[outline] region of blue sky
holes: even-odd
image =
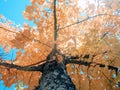
[[[1,45],[0,48],[0,58],[2,58],[2,60],[15,60],[17,55],[16,56],[16,52],[19,51],[15,48],[11,49],[9,52],[5,52],[5,51]]]
[[[25,9],[26,6],[30,5],[30,0],[0,0],[0,14],[4,15],[5,17],[13,22],[17,25],[19,24],[23,25],[24,22],[26,22],[30,24],[31,25],[34,23],[31,21],[25,20],[23,17],[22,13]]]
[[[34,23],[24,19],[22,13],[25,9],[26,6],[30,4],[30,0],[0,0],[0,14],[2,14],[7,20],[11,20],[14,24],[15,22],[15,25],[19,25],[17,24],[23,25],[24,22],[28,23],[32,26],[33,24]],[[9,51],[10,52],[5,52],[4,50],[0,45],[0,58],[4,59],[3,60],[7,59],[8,60],[14,60],[16,57],[17,56],[16,53],[18,50],[14,48]],[[0,90],[14,90],[15,86],[15,84],[14,84],[9,88],[4,86],[4,81],[1,80],[0,83]]]
[[[5,86],[4,85],[4,81],[0,81],[0,90],[15,90],[15,84],[14,84],[10,87],[9,88]]]

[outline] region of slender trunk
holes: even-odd
[[[43,72],[42,77],[43,78],[41,78],[39,83],[40,83],[38,87],[37,86],[35,90],[76,90],[75,85],[74,85],[66,71],[65,65],[61,63],[62,64],[59,64],[56,62],[53,63],[45,65],[42,72]]]
[[[53,10],[54,18],[54,43],[53,54],[54,56],[57,50],[56,39],[57,41],[57,22],[56,9],[56,0],[54,0],[54,12]]]

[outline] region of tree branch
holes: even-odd
[[[44,43],[39,40],[35,39],[33,39],[34,41],[46,46],[50,48],[52,48],[52,47]],[[12,31],[4,27],[2,27],[0,25],[0,28],[2,28],[2,29],[7,31],[10,32],[17,34],[18,34],[18,32]],[[23,34],[21,35],[29,40],[31,40],[29,37]]]
[[[80,21],[78,21],[74,23],[61,28],[59,28],[59,30],[72,26],[77,24],[82,23],[91,19],[99,16],[109,15],[107,14],[97,14],[99,15],[90,16],[92,17],[87,17],[87,18]]]
[[[45,61],[41,61],[37,63],[25,66],[21,66],[17,65],[4,62],[0,62],[0,66],[5,66],[3,67],[11,68],[19,70],[28,71],[37,71],[42,72],[45,65],[47,64],[56,62],[56,60],[51,60],[47,61],[49,60],[43,60]],[[35,65],[36,65],[36,66],[35,67]]]
[[[66,61],[65,59],[65,64],[78,64],[86,66],[90,66],[94,65],[95,66],[100,66],[98,67],[103,68],[107,67],[109,71],[110,70],[114,70],[116,73],[117,76],[118,72],[120,72],[120,69],[117,67],[109,65],[107,65],[95,62],[88,62],[80,60],[71,59],[67,59]]]
[[[10,68],[17,69],[17,70],[30,71],[41,71],[42,67],[42,65],[40,66],[41,65],[37,66],[31,66],[33,67],[27,66],[21,66],[13,64],[10,64],[5,62],[2,62],[1,61],[0,66],[4,66]]]

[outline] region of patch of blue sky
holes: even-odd
[[[50,0],[46,0],[47,3],[50,3]]]
[[[10,52],[5,52],[5,51],[2,47],[1,45],[0,47],[0,58],[3,60],[15,60],[17,56],[17,54],[16,54],[18,51],[18,49],[14,48],[9,51]]]
[[[82,35],[85,35],[86,34],[86,30],[83,30],[82,33]]]
[[[93,76],[89,75],[87,76],[91,79],[94,79]]]
[[[4,85],[4,81],[2,80],[0,80],[0,90],[15,90],[15,85],[14,83],[11,87],[7,87]]]
[[[44,13],[42,13],[42,17],[45,19],[46,19],[46,15],[45,17]]]
[[[5,16],[6,19],[11,20],[14,24],[15,22],[15,25],[21,24],[19,25],[23,26],[24,22],[28,23],[30,26],[34,26],[34,24],[35,26],[34,21],[29,21],[25,19],[24,18],[22,14],[26,7],[26,6],[30,5],[30,0],[0,0],[0,15],[1,13],[4,17]]]
[[[74,63],[71,67],[73,70],[75,67]]]
[[[84,75],[86,73],[82,70],[81,69],[80,74]]]
[[[83,12],[79,14],[81,15],[81,16],[85,18],[87,17],[87,13],[85,12]]]
[[[114,73],[112,77],[114,78],[117,78],[117,75],[115,74]]]
[[[15,88],[16,84],[12,84],[10,87],[6,87],[4,84],[4,81],[2,79],[0,82],[0,90],[15,90]],[[24,89],[29,87],[25,85],[23,87]]]
[[[65,0],[67,6],[69,4],[69,0]],[[56,1],[56,4],[60,3],[59,2],[59,1],[60,0]],[[48,1],[50,0],[45,0]]]
[[[51,13],[51,9],[49,8],[44,8],[44,9],[47,13]]]
[[[66,5],[70,4],[69,3],[69,0],[66,0]]]
[[[118,34],[116,36],[120,41],[120,35]]]
[[[29,87],[27,86],[23,86],[24,89]]]

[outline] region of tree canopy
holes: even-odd
[[[41,69],[41,65],[49,61],[56,59],[58,63],[59,63],[64,61],[66,65],[68,74],[69,74],[72,80],[76,86],[77,90],[96,90],[96,88],[99,90],[114,90],[119,89],[120,85],[120,72],[119,74],[120,68],[120,0],[31,0],[31,5],[27,6],[25,11],[23,11],[23,17],[31,21],[32,19],[36,26],[31,26],[24,22],[24,27],[18,28],[12,25],[12,22],[6,20],[4,16],[0,15],[1,22],[0,23],[0,43],[1,47],[6,51],[0,53],[0,68],[1,80],[4,80],[4,84],[9,87],[13,84],[19,81],[23,82],[24,84],[28,86],[28,90],[32,90],[38,85],[38,81],[42,74],[40,71]],[[7,54],[11,49],[16,49],[16,57],[14,61],[11,56],[11,59],[9,60],[1,58]]]

